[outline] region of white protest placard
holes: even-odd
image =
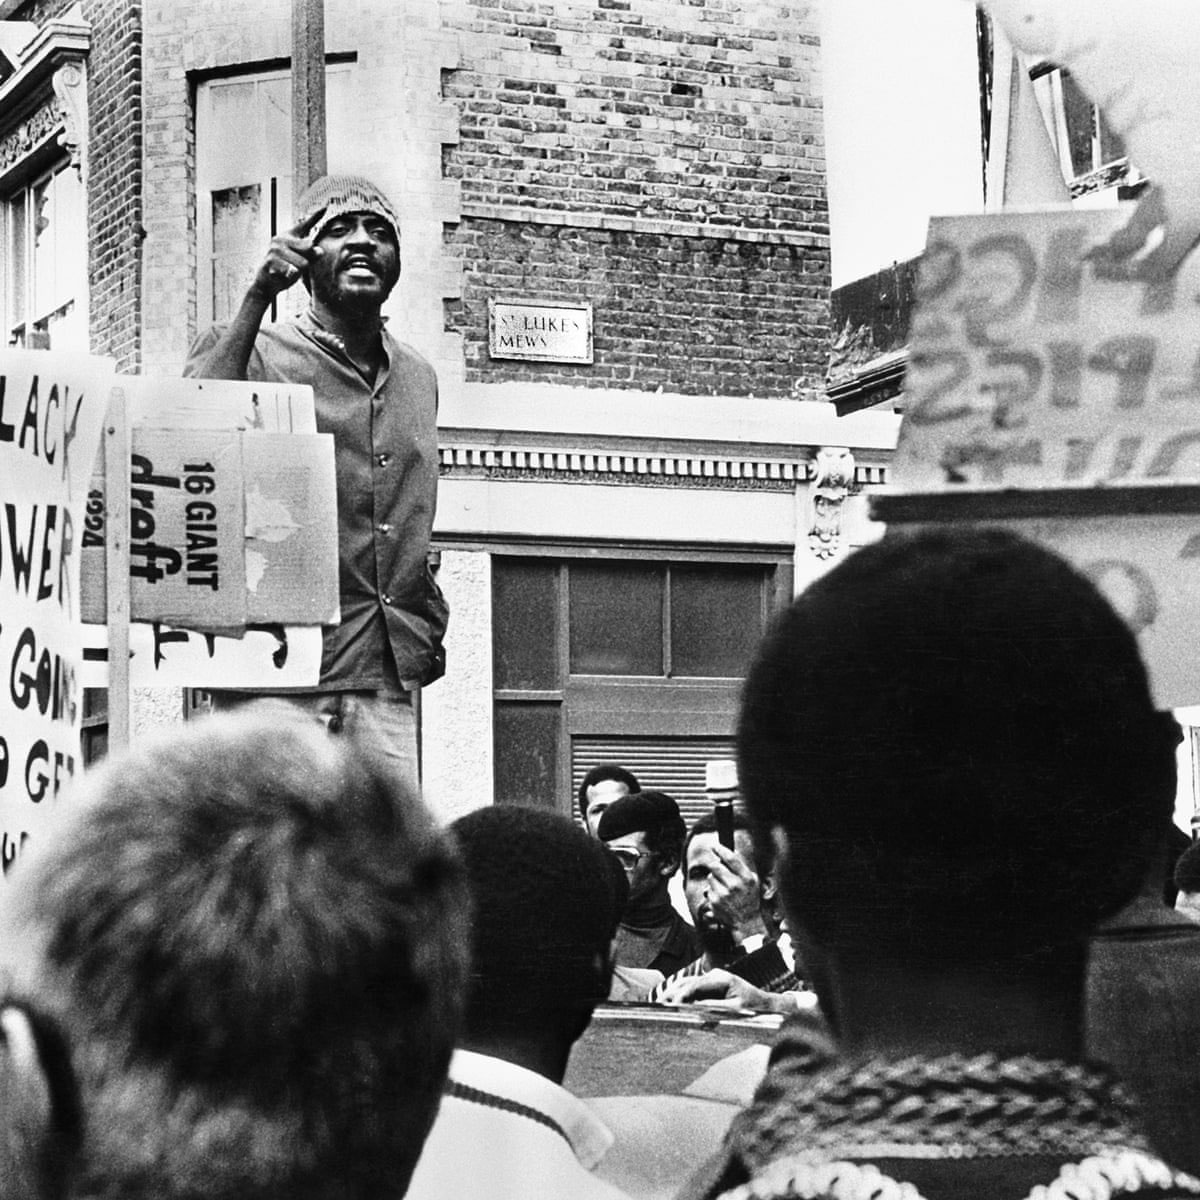
[[[1092,579],[1138,636],[1144,659],[1150,669],[1156,701],[1164,708],[1185,707],[1200,700],[1200,556],[1200,515],[1158,514],[1148,515],[1125,514],[1117,516],[1034,519],[1004,522],[1014,530],[1058,551]]]
[[[906,388],[908,402],[894,462],[895,484],[905,491],[1109,486],[1115,484],[1168,484],[1200,477],[1200,255],[1193,255],[1172,278],[1156,285],[1107,276],[1083,256],[1088,247],[1118,226],[1123,214],[1112,210],[1062,210],[934,219],[920,267]]]
[[[47,351],[0,351],[0,784],[0,865],[6,874],[24,843],[45,825],[59,790],[80,766],[80,721],[82,709],[79,549],[87,492],[114,378],[111,360]]]
[[[130,683],[136,687],[242,688],[268,690],[313,686],[318,682],[323,644],[321,628],[313,626],[268,625],[248,628],[241,638],[213,635],[151,623],[134,622],[130,629]],[[107,627],[90,624],[83,626],[84,646],[83,685],[90,687],[106,687],[108,682]]]
[[[316,434],[315,404],[311,385],[277,382],[251,382],[151,376],[138,376],[121,380],[127,395],[128,417],[131,427],[186,429],[235,429],[250,432]]]
[[[893,469],[896,494],[879,497],[873,512],[890,525],[954,521],[1007,526],[1057,550],[1092,578],[1138,634],[1158,704],[1175,708],[1200,702],[1200,459],[1200,255],[1193,255],[1169,280],[1145,284],[1086,255],[1123,219],[1119,211],[1062,209],[934,219],[921,267],[906,389],[908,403]]]

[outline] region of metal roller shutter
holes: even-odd
[[[574,736],[571,741],[572,763],[572,794],[576,796],[583,777],[591,767],[604,762],[615,762],[632,771],[645,789],[665,792],[676,800],[689,827],[696,818],[711,808],[704,791],[705,763],[711,759],[734,757],[734,741],[728,737],[688,737]]]

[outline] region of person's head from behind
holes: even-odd
[[[580,816],[590,834],[596,837],[600,819],[607,807],[616,800],[626,795],[640,792],[641,786],[636,776],[625,768],[615,763],[601,763],[589,769],[580,782],[577,797]]]
[[[467,970],[469,900],[459,859],[416,797],[367,745],[329,736],[319,724],[283,705],[265,705],[207,719],[100,767],[70,799],[65,818],[18,868],[4,902],[2,942],[11,969],[8,1020],[59,1031],[84,1128],[69,1195],[370,1198],[403,1194],[439,1101],[458,1025]],[[23,1070],[5,1049],[0,1072]]]
[[[473,951],[463,1046],[511,1060],[560,1080],[570,1047],[586,1028],[595,1007],[608,993],[612,968],[610,949],[628,891],[624,875],[607,850],[566,817],[540,809],[506,805],[482,808],[454,822],[451,829],[458,843],[474,898]]]
[[[732,932],[713,905],[713,875],[722,865],[716,847],[720,844],[716,816],[712,813],[703,813],[693,824],[688,832],[683,851],[683,880],[684,894],[694,926],[706,950],[727,954],[733,951]],[[734,850],[752,868],[756,861],[754,842],[748,818],[740,811],[733,814]]]
[[[668,902],[668,884],[680,865],[686,826],[676,802],[669,796],[659,791],[642,791],[615,800],[604,812],[597,828],[597,836],[617,857],[625,869],[630,884],[628,910],[633,913],[645,907]]]
[[[1175,861],[1173,878],[1176,891],[1174,907],[1176,911],[1194,921],[1200,922],[1200,842],[1192,842]]]
[[[1119,908],[1137,889],[1174,797],[1176,723],[1155,711],[1135,638],[1090,581],[1054,554],[1005,532],[984,531],[893,536],[855,553],[800,595],[765,639],[745,684],[738,745],[743,794],[760,838],[776,837],[788,916],[829,959],[970,970],[1014,961],[1043,961],[1052,947],[1078,946],[1097,920]]]

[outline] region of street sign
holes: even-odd
[[[592,307],[589,303],[575,304],[553,301],[520,301],[506,302],[489,300],[489,353],[491,357],[539,361],[589,364],[593,362],[592,323]]]

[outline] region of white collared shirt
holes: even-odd
[[[406,1195],[407,1200],[467,1200],[476,1195],[494,1200],[622,1200],[624,1194],[590,1174],[612,1144],[612,1135],[590,1108],[565,1089],[542,1076],[501,1059],[459,1049],[454,1052],[445,1095]]]

